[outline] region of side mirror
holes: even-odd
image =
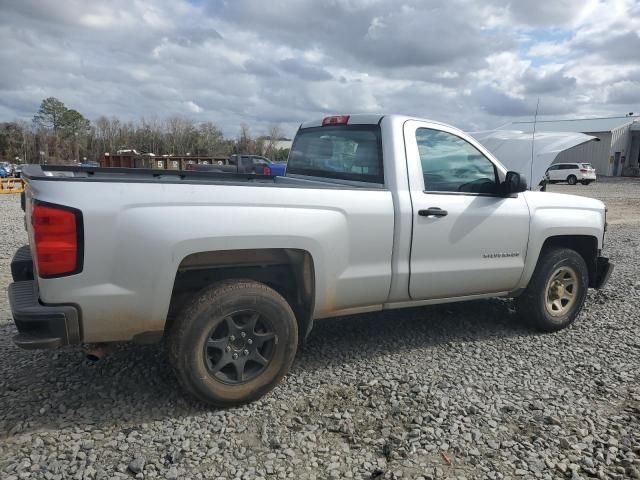
[[[508,171],[504,181],[501,185],[501,193],[506,196],[526,191],[528,186],[526,178],[522,176],[517,172],[513,171]]]

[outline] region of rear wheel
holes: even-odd
[[[286,300],[274,290],[263,284],[248,280],[232,280],[214,285],[197,294],[176,320],[176,325],[169,337],[170,358],[179,382],[184,389],[199,400],[212,405],[223,407],[246,403],[258,399],[274,388],[288,371],[295,357],[298,335],[296,318]]]
[[[567,178],[567,183],[570,185],[576,185],[577,181],[577,177],[574,175],[569,175]]]
[[[573,250],[565,248],[553,247],[542,251],[536,268],[527,288],[523,294],[516,299],[516,308],[519,315],[531,325],[543,331],[552,332],[565,328],[573,322],[583,307],[586,297],[588,285],[588,272],[586,264],[582,256]]]

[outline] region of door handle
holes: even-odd
[[[447,211],[437,207],[432,207],[425,210],[419,210],[418,213],[421,216],[429,217],[432,216],[439,217],[443,217],[448,215]]]

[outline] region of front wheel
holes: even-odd
[[[179,315],[169,337],[169,351],[170,359],[179,382],[184,389],[197,399],[214,406],[224,407],[248,403],[261,397],[275,387],[289,370],[296,353],[298,338],[298,330],[295,316],[290,306],[282,296],[266,285],[251,280],[232,280],[219,283],[201,291]]]
[[[569,175],[567,179],[567,183],[570,185],[576,185],[577,181],[577,177],[574,175]]]
[[[516,308],[519,315],[529,324],[542,331],[551,332],[560,330],[572,324],[583,307],[586,297],[588,285],[588,272],[586,264],[582,256],[575,251],[567,248],[553,247],[542,251],[533,275],[524,293],[516,299]]]

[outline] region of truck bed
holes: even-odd
[[[23,175],[26,179],[62,181],[92,181],[115,182],[155,183],[178,182],[195,183],[238,182],[252,182],[273,183],[273,177],[269,176],[245,173],[213,171],[159,170],[151,169],[125,168],[106,168],[82,166],[65,166],[29,165],[23,169]]]
[[[272,186],[314,188],[351,188],[380,189],[384,187],[373,184],[324,178],[306,178],[298,176],[272,176],[249,173],[242,173],[211,171],[164,170],[129,168],[107,168],[80,166],[28,165],[24,167],[22,175],[25,180],[54,181],[133,183],[184,184],[208,184],[264,186]]]
[[[53,305],[73,302],[90,322],[83,323],[83,342],[130,340],[140,333],[162,331],[166,320],[175,278],[182,265],[191,256],[209,252],[280,250],[308,252],[313,261],[315,290],[314,317],[332,316],[343,310],[373,304],[389,295],[395,217],[391,190],[333,179],[278,177],[274,178],[251,174],[31,165],[25,169],[26,188],[24,202],[30,237],[32,233],[30,215],[34,201],[75,209],[82,214],[83,269],[80,273],[59,278],[38,278],[40,302]]]

